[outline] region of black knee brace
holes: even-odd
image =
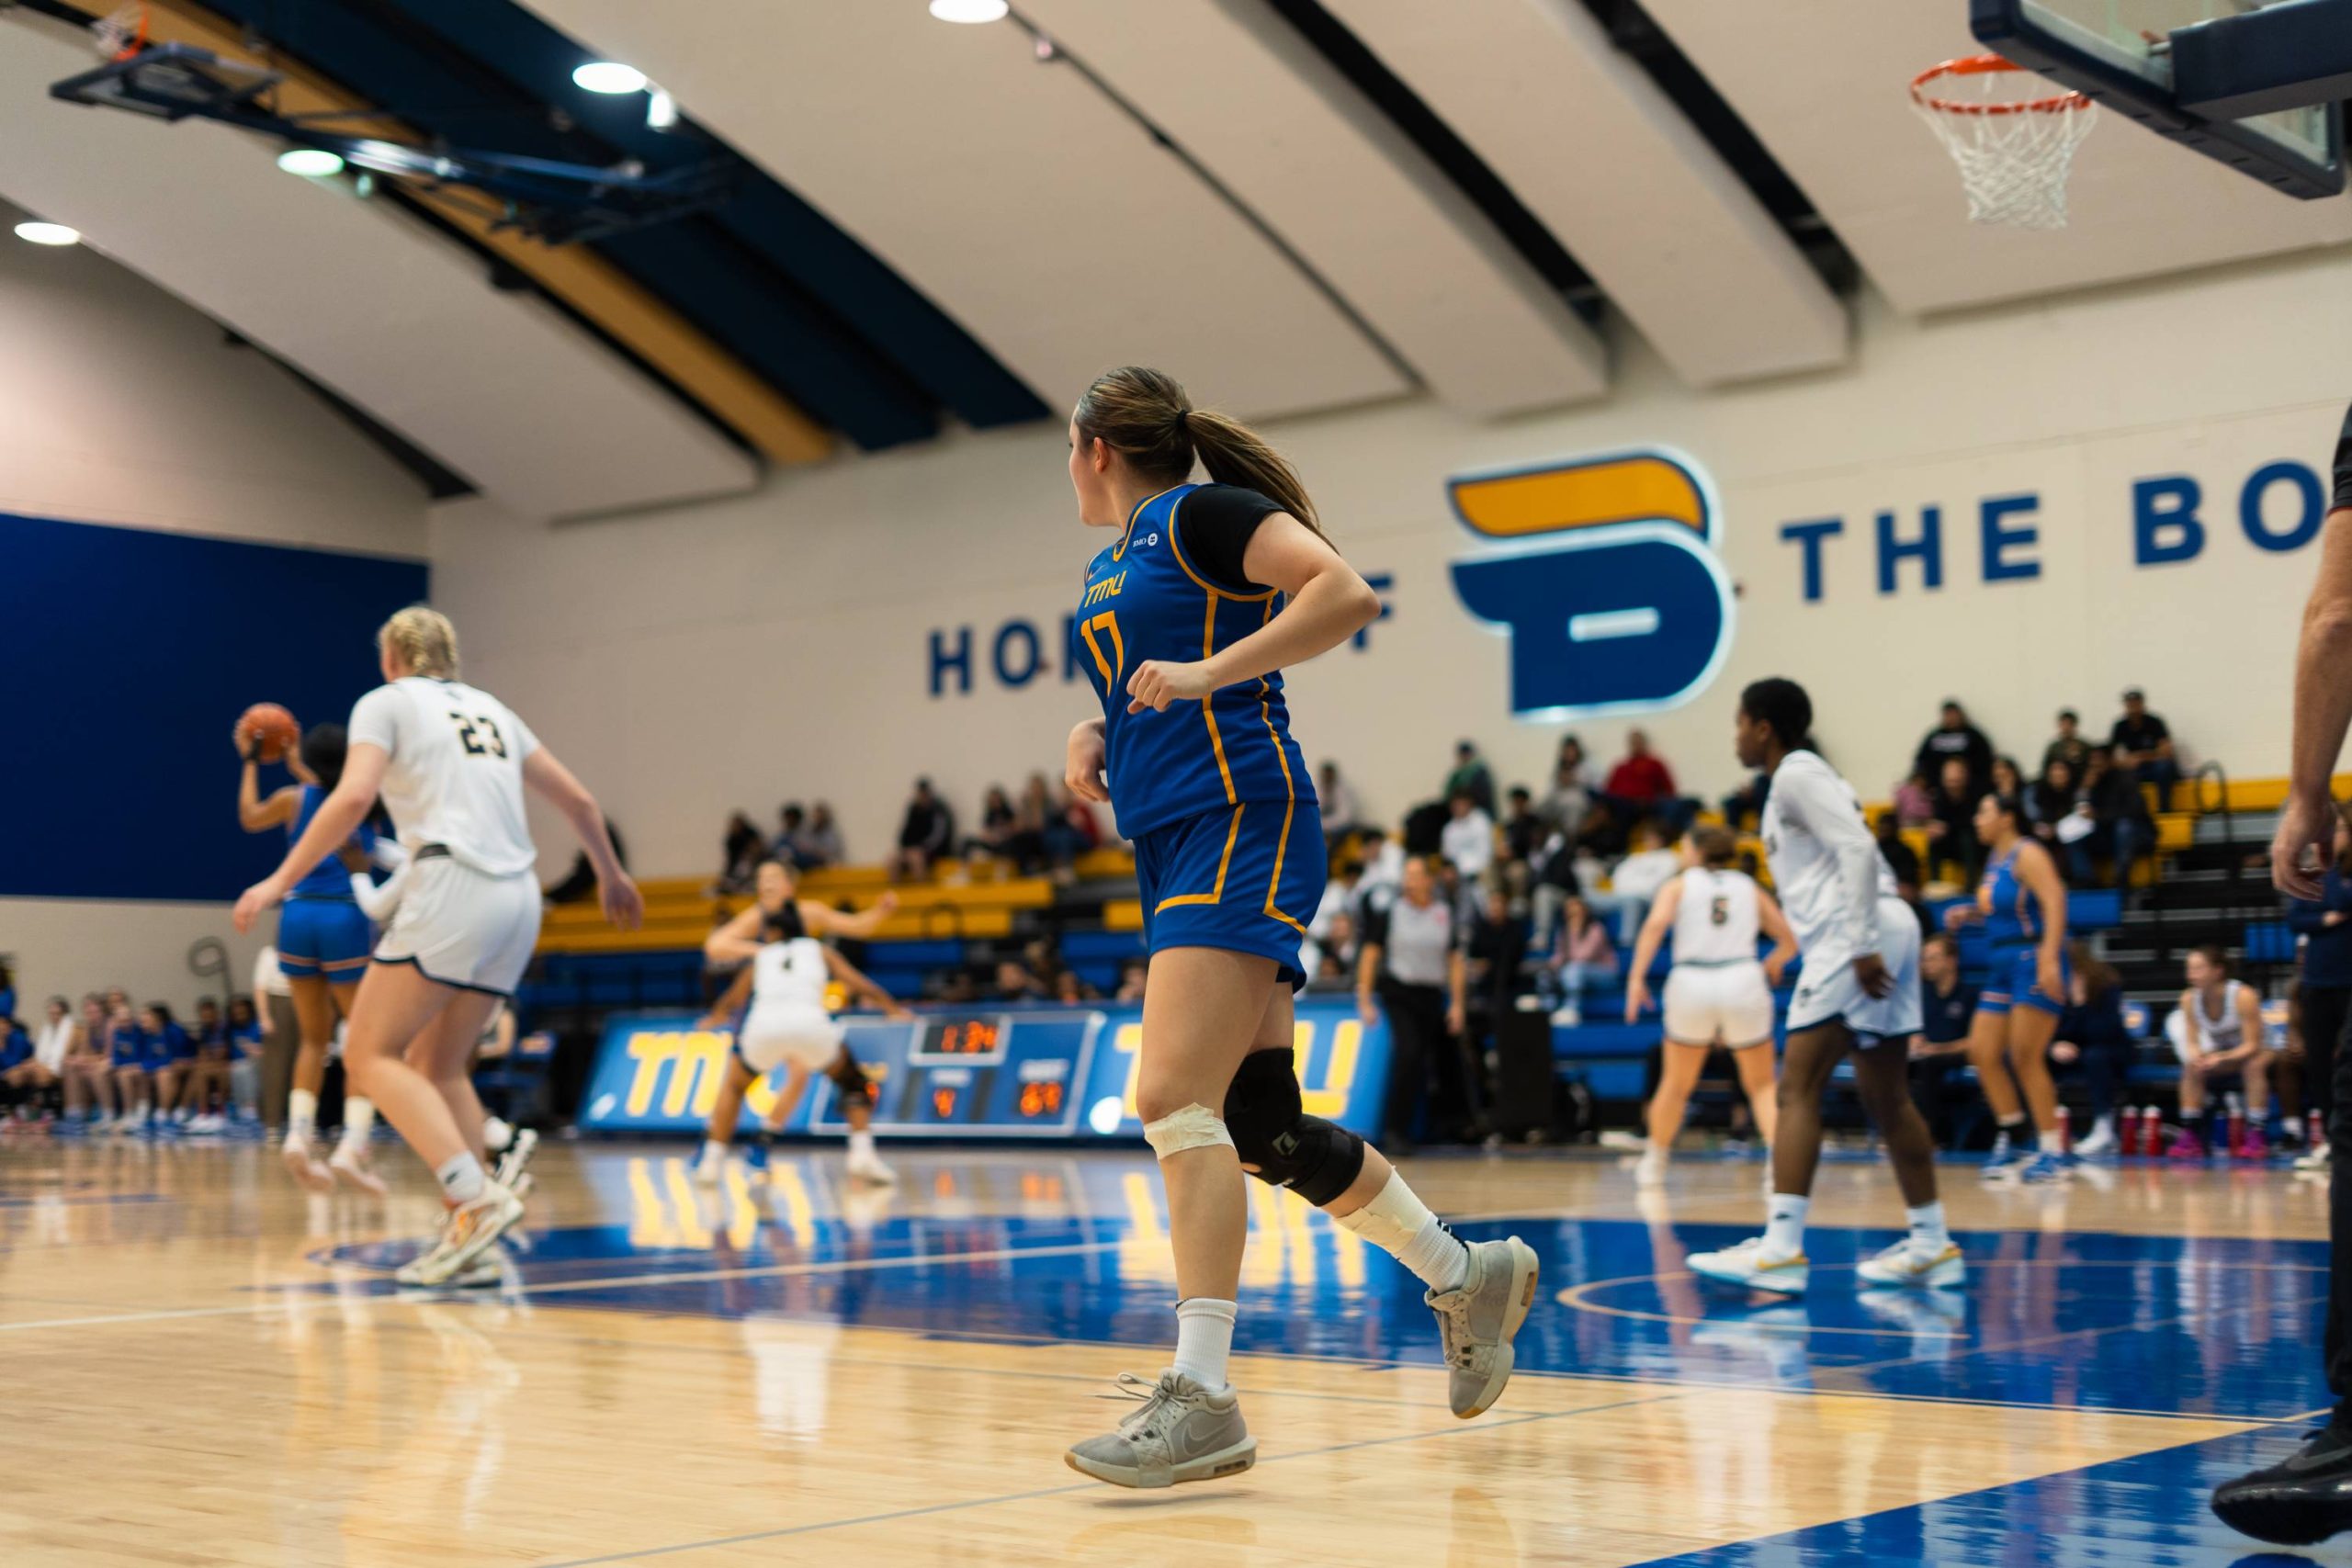
[[[876,1087],[854,1058],[844,1049],[826,1073],[834,1084],[841,1098],[845,1103],[854,1100],[872,1105],[876,1098]]]
[[[1240,1161],[1263,1181],[1290,1188],[1319,1208],[1345,1193],[1363,1168],[1365,1145],[1361,1137],[1322,1119],[1305,1115],[1291,1049],[1255,1051],[1245,1057],[1228,1090],[1223,1115]]]

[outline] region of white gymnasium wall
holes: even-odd
[[[2190,753],[2247,776],[2283,773],[2291,637],[2316,551],[2257,549],[2237,521],[2240,487],[2261,466],[2289,458],[2324,475],[2352,381],[2352,255],[2339,252],[1919,322],[1865,299],[1850,367],[1709,394],[1685,390],[1634,344],[1602,404],[1494,424],[1470,423],[1425,400],[1285,423],[1272,432],[1306,473],[1333,532],[1363,570],[1391,574],[1393,617],[1374,627],[1368,651],[1339,650],[1294,675],[1295,725],[1310,759],[1338,758],[1385,819],[1435,791],[1456,737],[1480,739],[1505,782],[1539,779],[1562,725],[1517,723],[1509,713],[1505,642],[1459,607],[1445,568],[1476,547],[1446,511],[1448,476],[1639,445],[1677,447],[1710,471],[1724,505],[1723,554],[1739,592],[1736,639],[1713,687],[1676,712],[1576,724],[1594,756],[1612,759],[1630,721],[1645,725],[1688,789],[1717,794],[1735,779],[1726,735],[1732,699],[1747,679],[1786,672],[1814,690],[1823,743],[1867,795],[1883,796],[1945,694],[1959,694],[2002,748],[2035,757],[2062,704],[2103,729],[2125,683],[2143,683]],[[933,774],[968,818],[983,784],[1058,766],[1066,728],[1089,709],[1084,686],[1062,682],[1057,638],[1086,557],[1103,541],[1073,525],[1060,430],[999,433],[777,478],[762,495],[694,510],[549,529],[466,502],[435,510],[435,594],[460,619],[473,676],[500,691],[603,795],[647,872],[700,871],[713,862],[724,813],[741,804],[767,822],[784,798],[831,798],[860,859],[881,855],[913,774]],[[2190,562],[2134,565],[2133,481],[2185,474],[2202,485],[2205,547]],[[1943,512],[1942,585],[1928,592],[1905,561],[1895,594],[1878,592],[1872,513],[1893,508],[1906,537],[1928,503]],[[2029,491],[2037,497],[2033,578],[1984,581],[1978,502]],[[989,672],[992,637],[1016,617],[1045,634],[1049,673],[1015,691]],[[929,695],[930,634],[969,626],[974,646],[970,694]],[[1803,597],[1800,548],[1780,536],[1784,523],[1835,516],[1819,602]],[[2295,494],[2281,483],[2265,525],[2286,532]]]
[[[417,483],[285,374],[254,353],[227,346],[217,325],[85,248],[45,250],[0,237],[0,512],[420,558],[426,549],[425,495]],[[249,974],[257,942],[235,938],[226,919],[232,887],[219,904],[0,897],[0,953],[15,958],[20,1012],[31,1021],[43,996],[120,983],[140,995],[183,1002],[197,988],[184,960],[190,943],[207,934],[229,941],[236,973]],[[58,757],[44,744],[37,671],[12,671],[10,716],[18,767],[39,773],[51,789],[71,789],[77,767],[149,767],[159,789],[213,789],[232,810],[235,775],[225,737],[219,756],[140,759],[134,736],[118,758]],[[91,584],[90,613],[106,615],[106,585]],[[266,606],[226,605],[222,614],[266,615]],[[39,823],[15,822],[6,831],[39,831]]]

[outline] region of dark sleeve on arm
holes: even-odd
[[[1239,487],[1216,484],[1202,486],[1183,498],[1176,517],[1182,557],[1197,573],[1217,587],[1252,595],[1268,592],[1267,586],[1250,581],[1244,565],[1247,547],[1262,519],[1283,509],[1261,492]]]
[[[2334,482],[2333,496],[2334,505],[2338,508],[2352,507],[2352,408],[2348,408],[2334,462]]]

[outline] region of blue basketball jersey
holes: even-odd
[[[350,874],[337,856],[330,853],[288,891],[289,898],[333,898],[351,902]],[[297,815],[288,827],[289,843],[300,840],[328,793],[316,785],[305,784],[299,786],[301,792]],[[372,853],[377,835],[364,822],[355,832],[350,842]]]
[[[1072,631],[1072,656],[1102,702],[1106,740],[1106,773],[1119,832],[1130,840],[1163,825],[1250,801],[1313,806],[1312,782],[1289,729],[1281,672],[1220,688],[1203,702],[1179,701],[1162,712],[1129,713],[1126,682],[1141,661],[1199,661],[1262,627],[1282,606],[1277,591],[1246,594],[1208,582],[1185,558],[1181,539],[1182,502],[1201,486],[1186,484],[1140,502],[1117,541],[1092,558]]]
[[[2043,931],[2033,894],[2017,875],[2015,866],[2019,848],[2013,846],[2008,853],[1987,866],[1982,885],[1990,891],[1990,907],[1985,915],[1985,929],[1990,943],[1996,948],[2038,943]]]

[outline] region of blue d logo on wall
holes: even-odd
[[[1716,553],[1721,514],[1705,471],[1686,457],[1658,449],[1639,449],[1449,480],[1454,515],[1488,547],[1453,564],[1453,585],[1465,609],[1510,637],[1510,708],[1516,717],[1544,720],[1670,708],[1694,697],[1711,682],[1729,650],[1734,626],[1733,591]]]

